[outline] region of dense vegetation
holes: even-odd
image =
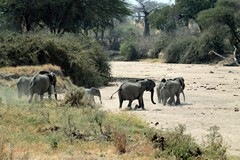
[[[9,32],[6,35],[6,32],[0,35],[1,47],[0,52],[1,58],[0,63],[0,67],[7,66],[36,65],[53,64],[61,67],[63,74],[70,77],[74,84],[87,87],[107,85],[110,79],[110,67],[108,63],[108,57],[104,50],[100,46],[99,44],[85,37],[81,36],[76,36],[69,34],[65,34],[61,36],[57,35],[39,33],[37,34],[21,34]]]

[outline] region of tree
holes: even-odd
[[[152,27],[156,28],[156,29],[168,32],[172,32],[176,29],[177,25],[177,19],[178,15],[176,11],[174,6],[167,6],[160,9],[157,9],[149,15],[149,21]]]
[[[143,36],[150,36],[150,28],[149,19],[148,17],[150,13],[160,6],[162,6],[154,1],[146,0],[135,0],[137,1],[139,5],[134,7],[137,10],[138,14],[139,12],[138,17],[143,17],[144,23],[144,29]],[[140,14],[142,13],[143,15]]]
[[[92,29],[98,27],[105,29],[107,25],[111,25],[110,21],[113,19],[117,19],[119,20],[126,15],[130,15],[130,11],[127,7],[127,3],[122,0],[111,0],[113,1],[105,0],[48,0],[11,0],[7,1],[1,0],[0,3],[0,10],[4,12],[4,14],[9,15],[13,18],[15,22],[18,22],[16,26],[19,26],[20,30],[23,30],[22,26],[24,25],[27,31],[31,30],[32,24],[35,23],[37,24],[42,23],[49,28],[52,33],[77,32],[83,30],[86,34],[89,29]]]
[[[216,7],[200,12],[197,19],[200,24],[204,30],[210,30],[215,34],[221,34],[221,36],[225,37],[226,40],[229,40],[232,46],[236,46],[239,51],[240,39],[240,34],[239,30],[240,24],[240,17],[239,19],[240,13],[239,9],[240,7],[240,1],[238,0],[220,0],[216,3]]]
[[[32,28],[34,23],[38,23],[40,19],[38,12],[39,12],[39,8],[35,2],[34,0],[16,0],[4,1],[2,0],[0,4],[0,9],[3,14],[3,15],[8,14],[7,19],[13,23],[17,31],[21,32],[25,31],[29,32]]]
[[[175,0],[175,6],[177,9],[179,13],[179,17],[181,20],[182,18],[186,25],[187,24],[189,19],[195,19],[198,13],[203,10],[214,7],[217,0]]]

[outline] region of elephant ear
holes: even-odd
[[[48,73],[50,74],[46,74],[49,78],[51,84],[55,86],[56,84],[56,75],[52,72]]]
[[[178,77],[173,80],[177,80],[180,84],[183,90],[184,90],[185,86],[184,79],[183,77]]]
[[[147,79],[146,86],[146,91],[149,91],[153,90],[156,85],[154,81],[150,79]]]

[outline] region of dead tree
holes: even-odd
[[[233,55],[228,57],[226,57],[214,51],[210,51],[209,54],[214,54],[219,57],[223,59],[224,60],[228,61],[230,63],[226,65],[229,66],[240,66],[240,65],[237,60],[236,55],[237,48],[234,46],[233,45],[234,48]]]

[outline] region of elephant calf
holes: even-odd
[[[102,104],[101,98],[101,94],[99,89],[94,87],[90,87],[92,88],[86,88],[84,89],[85,91],[86,96],[89,97],[95,104],[94,96],[98,96],[101,104]]]
[[[157,89],[158,102],[161,103],[161,100],[165,106],[167,102],[170,106],[173,102],[175,105],[179,105],[180,103],[180,93],[182,93],[185,101],[185,96],[183,91],[185,87],[184,79],[181,77],[177,77],[177,78],[166,80],[167,79],[162,79],[160,83],[158,84]],[[174,96],[176,96],[176,103],[174,97]]]

